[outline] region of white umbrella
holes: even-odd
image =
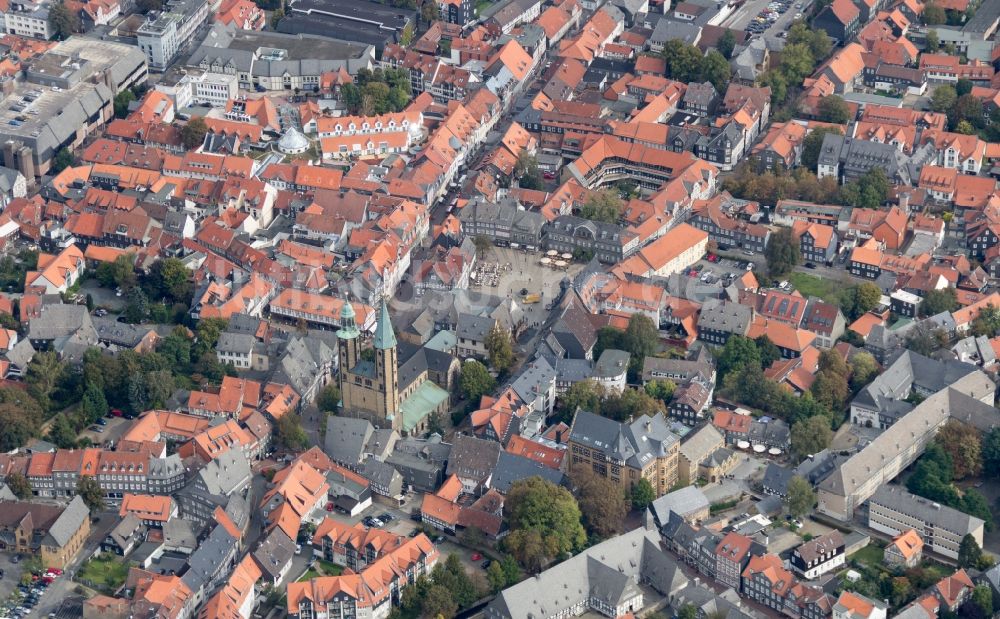
[[[565,260],[571,260],[573,256],[569,253],[563,253],[561,257]]]
[[[738,448],[742,449],[746,449],[750,447],[750,443],[749,442],[744,440],[741,440],[737,442],[737,444]]]
[[[562,260],[558,260],[555,262],[555,266],[559,268],[563,268],[567,266],[566,262]]]
[[[555,250],[549,250],[547,253],[548,256],[553,257],[558,256],[558,252]]]
[[[766,447],[763,445],[754,445],[752,450],[756,453],[762,453],[766,451]]]
[[[782,452],[780,449],[776,448],[770,448],[768,452],[770,455],[777,456],[781,454]]]
[[[547,265],[551,263],[552,262],[550,258],[546,257],[542,257],[539,262],[543,265]]]

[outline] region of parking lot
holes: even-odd
[[[795,19],[802,19],[808,12],[813,0],[748,0],[743,6],[732,14],[722,25],[737,30],[745,30],[752,36],[758,36],[765,33],[775,36],[784,36],[780,34],[787,31]]]
[[[4,573],[3,577],[0,581],[0,601],[7,600],[16,587],[19,582],[22,572],[20,563],[12,563],[13,554],[4,553],[0,555],[0,568]]]
[[[94,424],[81,432],[79,437],[90,439],[95,445],[100,444],[105,444],[113,441],[116,445],[133,421],[118,417],[108,417],[106,420],[106,425]]]

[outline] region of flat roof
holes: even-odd
[[[360,58],[366,55],[368,49],[367,45],[351,40],[337,40],[328,36],[314,36],[310,34],[296,34],[237,30],[227,48],[255,52],[261,47],[283,49],[288,53],[284,60],[294,60],[306,58],[338,59],[349,58]]]

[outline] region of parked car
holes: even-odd
[[[394,519],[393,515],[387,512],[386,512],[379,515],[378,519],[384,523],[388,523],[394,520]]]
[[[301,555],[302,550],[302,546],[300,544],[296,544],[294,554],[297,555]]]

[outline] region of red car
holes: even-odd
[[[471,559],[474,561],[479,561],[482,559],[482,555],[477,552],[472,554]]]
[[[111,415],[115,417],[123,417],[123,411],[119,409],[112,409],[111,411]]]
[[[544,172],[542,177],[548,180],[552,180],[556,178],[556,175],[552,172]]]
[[[47,572],[60,576],[63,574],[63,570],[58,568],[49,568]]]
[[[326,511],[330,512],[334,511],[334,503],[331,502],[326,505]]]

